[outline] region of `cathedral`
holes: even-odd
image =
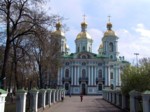
[[[112,24],[109,20],[106,26],[107,27],[107,31],[106,31],[101,39],[102,41],[99,46],[98,53],[96,54],[92,52],[92,48],[93,42],[92,38],[88,32],[87,29],[88,24],[84,20],[81,24],[81,31],[76,37],[75,42],[76,48],[75,53],[69,53],[69,48],[67,44],[65,35],[61,28],[62,24],[60,22],[56,23],[56,29],[57,30],[52,33],[58,36],[61,44],[61,50],[62,56],[61,58],[62,64],[58,71],[58,75],[57,84],[58,86],[66,89],[66,94],[80,94],[91,95],[102,94],[102,90],[105,88],[109,88],[113,89],[118,88],[121,86],[121,73],[124,66],[128,64],[128,62],[124,60],[124,56],[119,56],[118,45],[118,38],[115,33],[112,29]]]

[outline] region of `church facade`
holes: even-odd
[[[92,50],[93,41],[91,36],[90,35],[87,31],[87,27],[88,25],[84,20],[81,24],[81,31],[77,36],[75,40],[76,49],[76,53],[69,53],[69,48],[67,44],[65,35],[61,29],[62,25],[59,21],[56,25],[56,31],[53,33],[59,37],[61,43],[61,47],[62,57],[61,56],[62,66],[59,68],[58,73],[58,80],[57,85],[66,89],[66,94],[85,94],[89,95],[100,94],[102,93],[102,89],[106,88],[110,88],[114,89],[121,86],[121,76],[122,68],[129,63],[123,59],[125,58],[119,56],[118,45],[118,38],[115,33],[112,29],[112,23],[109,21],[106,26],[107,26],[107,30],[104,34],[102,38],[102,42],[99,47],[98,52],[97,54],[93,53]]]

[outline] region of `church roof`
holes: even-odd
[[[110,18],[109,18],[109,21],[106,26],[107,27],[107,31],[104,33],[104,37],[107,37],[107,36],[116,36],[114,31],[112,30],[112,23],[110,22]],[[110,16],[109,16],[110,17]]]
[[[106,56],[93,53],[85,51],[86,52],[74,53],[69,54],[71,55],[66,55],[61,58],[74,59],[94,59],[105,58],[109,58],[107,57]],[[85,58],[81,57],[83,56],[87,57]]]
[[[92,39],[92,37],[86,32],[81,32],[77,35],[76,39]]]
[[[65,36],[64,32],[61,31],[61,30],[57,30],[53,32],[54,35],[61,36]]]
[[[78,40],[79,39],[88,39],[92,40],[92,37],[88,34],[86,28],[87,30],[87,25],[88,25],[86,21],[85,23],[85,19],[81,24],[81,32],[77,35],[76,39]]]
[[[62,28],[62,26],[61,22],[58,21],[58,23],[56,23],[56,31],[53,32],[54,35],[59,36],[65,36],[65,35],[61,28]]]

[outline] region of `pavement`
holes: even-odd
[[[63,102],[59,102],[55,104],[53,104],[50,108],[46,108],[43,112],[123,112],[122,110],[118,108],[113,105],[102,99],[102,96],[83,96],[83,100],[81,103],[80,98],[80,96],[71,96],[73,97],[66,96]]]

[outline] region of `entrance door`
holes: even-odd
[[[86,93],[86,84],[82,84],[82,86],[81,91],[84,96]]]

